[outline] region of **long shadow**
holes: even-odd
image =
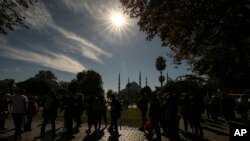
[[[57,137],[54,138],[51,136],[52,134],[51,130],[49,130],[45,132],[45,136],[41,139],[39,135],[35,136],[32,141],[40,140],[43,141],[50,141],[55,140],[59,137],[61,136],[58,136],[59,134],[57,136]],[[64,127],[60,127],[55,130],[57,131],[59,130]]]
[[[108,139],[108,141],[118,141],[119,139],[119,135],[110,135]]]
[[[107,131],[111,134],[110,135],[108,139],[108,141],[118,141],[120,136],[120,134],[118,134],[115,132],[111,130],[109,130]]]
[[[227,129],[216,124],[210,123],[206,123],[206,125],[218,128],[224,130],[225,130]]]
[[[209,131],[213,132],[219,135],[225,136],[229,136],[229,133],[224,132],[216,130],[217,129],[214,129],[204,126],[203,129]]]
[[[215,125],[219,126],[217,125],[226,127],[228,126],[224,123],[224,121],[219,119],[216,121],[209,119],[205,120],[204,119],[204,124],[217,124]]]
[[[88,134],[85,138],[84,137],[82,141],[99,141],[104,135],[104,129],[95,131],[91,134]]]
[[[184,140],[181,136],[181,141],[186,141],[188,140],[191,141],[189,140],[194,141],[210,141],[207,139],[194,134],[185,132],[182,130],[180,130],[180,135],[181,133],[184,138]]]
[[[2,134],[13,131],[14,130],[16,129],[14,128],[10,129],[8,129],[0,131],[0,134]]]
[[[16,137],[15,139],[13,135],[9,136],[6,137],[2,138],[1,137],[1,141],[17,141]]]

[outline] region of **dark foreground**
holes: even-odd
[[[107,129],[102,126],[101,130],[97,132],[93,132],[94,128],[92,126],[92,131],[88,136],[85,132],[86,129],[87,131],[87,125],[85,124],[82,125],[79,131],[75,133],[73,137],[70,137],[63,134],[64,129],[63,124],[62,122],[57,122],[56,125],[56,130],[57,136],[53,139],[50,132],[51,128],[50,123],[46,128],[46,134],[44,138],[40,140],[39,135],[40,131],[41,121],[35,121],[32,126],[33,130],[28,132],[24,132],[22,135],[22,139],[18,139],[21,141],[46,141],[48,140],[53,141],[51,140],[58,141],[98,141],[96,140],[105,141],[147,141],[146,137],[145,137],[143,132],[137,130],[137,128],[125,126],[121,126],[119,129],[120,136],[114,136],[109,133]],[[190,128],[187,134],[183,132],[183,122],[181,119],[180,124],[180,131],[179,129],[180,136],[183,141],[192,141],[196,140],[203,141],[229,141],[229,129],[227,124],[222,121],[219,121],[215,123],[214,122],[209,120],[205,120],[203,127],[204,131],[204,135],[203,139],[198,138],[200,139],[195,138],[195,136],[191,134]],[[8,119],[6,124],[7,130],[0,131],[0,141],[11,141],[15,140],[13,136],[14,134],[14,127],[12,119]],[[162,136],[162,141],[168,141],[167,137]]]

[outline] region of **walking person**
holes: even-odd
[[[9,113],[9,108],[11,97],[11,95],[7,93],[8,94],[6,94],[2,97],[0,99],[0,131],[2,130],[6,130],[7,128],[5,126],[5,122],[8,117]]]
[[[12,115],[14,122],[15,128],[15,132],[14,137],[17,138],[21,139],[22,137],[22,125],[23,119],[25,115],[25,113],[28,107],[28,99],[24,94],[24,89],[19,88],[19,91],[18,88],[14,86],[14,89],[18,90],[18,93],[15,94],[15,92],[11,98],[12,108]]]
[[[111,118],[111,124],[109,128],[109,132],[113,135],[117,135],[117,136],[119,135],[117,122],[120,117],[121,117],[121,113],[122,109],[120,102],[116,99],[116,95],[114,94],[112,94],[111,97],[112,102],[111,103],[111,108],[110,112]]]
[[[78,91],[80,90],[78,90],[75,95],[74,98],[74,102],[75,114],[74,118],[76,123],[76,130],[78,130],[82,123],[82,119],[81,119],[83,111],[84,111],[84,107],[83,98],[82,94]]]
[[[150,117],[153,122],[153,123],[152,127],[149,130],[149,131],[148,135],[147,135],[149,139],[152,139],[153,135],[153,131],[154,129],[157,136],[156,140],[159,141],[161,141],[161,135],[159,123],[160,123],[161,108],[159,100],[157,97],[158,96],[154,96],[151,101],[149,111],[149,119]]]
[[[167,127],[168,134],[167,134],[170,141],[179,141],[180,139],[178,132],[179,130],[179,116],[178,105],[178,101],[177,96],[170,93],[167,93],[166,97],[165,98],[166,102],[163,113],[165,114],[165,116]]]
[[[187,134],[188,130],[188,126],[190,119],[190,102],[189,95],[186,93],[183,94],[183,99],[181,100],[180,107],[180,111],[184,124],[184,129]]]
[[[93,95],[89,94],[87,100],[87,109],[86,113],[87,115],[88,129],[86,131],[87,134],[90,134],[91,133],[91,129],[92,125],[94,125],[96,117],[95,118],[94,109],[94,101],[96,97]]]
[[[147,120],[146,116],[148,108],[148,101],[146,93],[141,93],[141,95],[138,102],[137,101],[137,106],[141,113],[142,124],[140,128],[137,130],[144,131],[144,125]]]
[[[203,138],[203,130],[201,124],[203,120],[202,117],[202,99],[199,95],[199,93],[194,93],[192,97],[190,99],[190,121],[193,127],[195,135],[199,138]]]
[[[36,98],[32,96],[29,96],[28,99],[29,103],[28,101],[28,107],[26,112],[27,120],[24,130],[25,131],[32,131],[31,127],[32,127],[31,125],[34,117],[38,111],[38,103]]]
[[[64,135],[71,136],[73,136],[73,120],[76,114],[76,110],[74,102],[74,99],[72,95],[68,95],[63,98],[63,102],[61,108],[62,108],[61,111],[65,110],[64,111],[64,123],[66,131],[65,130]]]
[[[98,104],[98,108],[100,115],[100,116],[98,120],[98,130],[100,130],[101,126],[102,119],[103,119],[105,124],[105,129],[107,126],[107,117],[106,113],[107,109],[106,102],[104,95],[104,93],[103,93],[99,95],[98,98],[99,104],[98,102],[99,106]]]
[[[211,111],[211,97],[208,92],[204,98],[205,107],[207,118],[210,119]]]
[[[55,127],[55,123],[57,115],[57,110],[59,107],[59,101],[57,99],[54,91],[49,91],[49,92],[45,98],[43,104],[44,102],[43,113],[43,120],[40,133],[40,138],[43,138],[45,135],[45,129],[48,122],[49,121],[50,121],[52,128],[52,138],[56,137]]]

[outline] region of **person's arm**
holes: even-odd
[[[25,95],[24,98],[24,108],[26,112],[28,108],[28,102],[29,102],[27,97]]]

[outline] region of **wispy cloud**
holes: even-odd
[[[95,44],[85,39],[80,37],[74,33],[66,30],[59,26],[55,25],[51,25],[51,27],[55,29],[57,31],[63,34],[65,38],[69,39],[75,43],[76,45],[73,49],[74,49],[81,53],[81,55],[82,55],[98,62],[101,62],[101,60],[100,56],[104,56],[109,58],[112,57],[112,54],[103,50],[95,45]]]
[[[47,55],[43,55],[38,53],[25,50],[21,49],[16,49],[9,46],[7,46],[0,44],[1,51],[0,52],[2,52],[0,55],[1,56],[8,58],[24,61],[29,62],[40,64],[40,65],[55,69],[61,71],[69,72],[72,73],[76,73],[86,69],[83,65],[76,60],[65,55],[61,54],[52,53],[46,50],[43,51],[45,51]]]
[[[106,57],[108,58],[112,57],[112,54],[102,49],[96,45],[92,42],[80,36],[75,33],[64,28],[58,25],[54,22],[52,17],[48,10],[43,3],[38,3],[37,5],[30,9],[26,12],[24,14],[27,19],[26,21],[31,27],[35,28],[40,31],[45,31],[42,29],[49,27],[53,29],[55,31],[60,33],[65,38],[61,38],[61,40],[60,40],[62,44],[68,44],[68,42],[74,42],[72,43],[76,45],[68,49],[76,50],[75,54],[76,53],[78,53],[82,56],[90,59],[97,62],[101,63],[102,57]],[[52,32],[48,30],[44,32],[50,32],[51,36],[53,36],[53,32]]]
[[[70,9],[74,12],[77,13],[85,13],[87,12],[94,17],[99,17],[97,16],[105,14],[102,12],[104,12],[113,8],[120,5],[120,2],[117,0],[84,0],[73,0],[75,1],[69,0],[63,0],[63,3]]]

